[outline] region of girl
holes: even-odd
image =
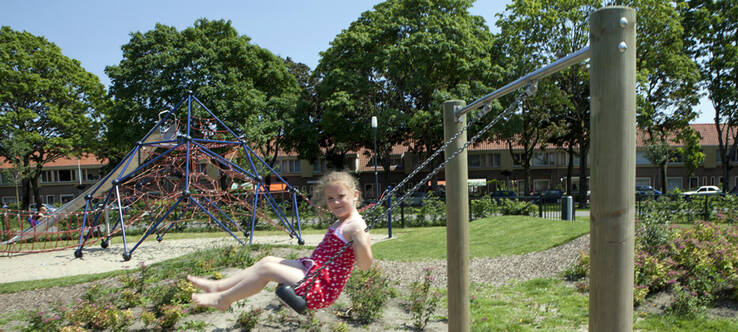
[[[307,280],[295,288],[295,293],[305,297],[309,308],[317,309],[329,306],[338,298],[355,265],[362,270],[370,269],[373,260],[370,239],[366,231],[367,226],[358,211],[359,193],[355,179],[347,172],[332,172],[320,178],[313,195],[338,219],[328,230],[320,244],[315,249],[310,258],[291,260],[270,256],[265,257],[250,267],[230,277],[218,281],[192,276],[186,277],[194,286],[205,292],[192,295],[193,304],[227,310],[233,302],[253,295],[259,292],[271,281],[283,284],[294,284],[300,281],[308,274],[316,270],[334,256],[348,242],[353,241],[351,248],[345,250],[315,276],[313,281]]]

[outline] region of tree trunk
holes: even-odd
[[[573,175],[573,161],[574,157],[573,144],[569,144],[568,150],[567,152],[568,154],[567,173],[566,177],[567,181],[566,188],[566,192],[568,195],[572,195],[572,180],[571,182]]]
[[[659,166],[660,172],[660,179],[662,187],[662,191],[663,193],[667,193],[668,192],[667,187],[667,180],[666,182],[667,176],[667,165],[668,164],[664,163]]]
[[[31,189],[30,180],[24,177],[21,181],[22,192],[21,199],[21,204],[20,209],[23,210],[28,210],[30,205],[31,193]]]
[[[579,174],[580,183],[579,187],[580,187],[578,200],[578,204],[579,208],[586,208],[586,200],[588,188],[589,188],[587,178],[587,162],[588,148],[584,143],[580,149],[581,153],[580,154],[580,176]]]

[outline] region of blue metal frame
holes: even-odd
[[[94,220],[91,224],[97,225],[103,209],[112,203],[116,205],[119,219],[112,228],[113,229],[120,225],[124,248],[123,256],[126,261],[148,236],[157,231],[162,223],[182,201],[196,205],[224,230],[232,236],[241,244],[246,244],[237,236],[216,216],[209,210],[208,206],[216,209],[221,216],[245,234],[241,226],[209,199],[203,204],[190,193],[190,182],[191,162],[194,147],[207,156],[216,160],[243,175],[254,185],[254,194],[249,243],[252,245],[260,195],[267,202],[291,237],[295,237],[303,244],[298,207],[297,190],[287,182],[246,144],[243,139],[230,128],[189,91],[187,95],[159,121],[110,173],[106,175],[94,189],[86,196],[85,208],[76,256],[81,258],[81,251],[90,235],[84,236],[85,228],[88,222],[89,214],[93,214]],[[167,210],[164,214],[155,220],[138,242],[129,249],[126,236],[124,212],[120,192],[121,184],[137,175],[167,154],[182,146],[186,143],[185,166],[185,181],[179,197]],[[214,118],[218,125],[224,128],[232,135],[234,140],[199,138],[192,138],[192,111],[193,101]],[[294,215],[291,222],[269,191],[263,179],[258,173],[254,159],[275,176],[292,194],[291,201]],[[169,138],[156,141],[147,141],[156,130],[162,130],[162,125],[186,102],[187,108],[187,125],[185,134],[178,134],[176,139]],[[212,143],[239,146],[243,151],[252,170],[247,171],[206,147],[202,143]],[[149,160],[138,160],[138,167],[129,172],[125,172],[135,158],[141,158],[142,147],[156,147],[162,144],[173,144],[173,146]],[[106,194],[101,204],[92,204],[93,197],[98,193],[105,182],[110,181],[115,172],[123,169],[112,182],[113,186]],[[159,241],[182,215],[183,211],[156,237]],[[111,203],[113,194],[115,194],[115,201]],[[108,236],[105,241],[110,241]]]

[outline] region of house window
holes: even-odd
[[[689,184],[689,188],[695,188],[699,187],[699,178],[697,177],[690,177]]]
[[[500,168],[501,166],[501,154],[499,153],[494,153],[490,154],[490,164],[492,168]]]
[[[710,178],[710,185],[715,185],[715,178],[716,177],[712,176]]]
[[[484,155],[476,154],[469,154],[468,157],[468,164],[469,168],[481,168],[483,167],[482,156]]]
[[[76,180],[77,173],[72,170],[67,169],[57,170],[58,182],[72,182]]]
[[[86,171],[85,169],[86,179],[88,181],[96,181],[100,179],[100,170],[98,169],[87,169]]]
[[[54,204],[55,202],[55,196],[53,195],[48,195],[44,198],[46,199],[46,203],[50,204]]]
[[[280,164],[279,171],[285,173],[298,173],[301,171],[300,160],[290,159],[288,160],[281,160]]]
[[[522,153],[515,153],[512,155],[513,161],[513,165],[517,167],[522,167],[523,155]]]
[[[668,192],[672,191],[677,188],[681,190],[683,188],[682,184],[683,180],[682,177],[671,177],[667,178],[667,186],[666,188]]]
[[[364,197],[367,198],[375,198],[375,195],[374,184],[367,183],[365,184],[364,185]]]
[[[54,175],[55,171],[47,170],[48,171],[43,171],[41,174],[41,183],[49,183],[54,182]]]
[[[315,174],[319,174],[326,170],[326,160],[322,159],[321,160],[313,161],[313,173]]]
[[[651,180],[650,177],[639,177],[641,178],[636,178],[636,185],[649,185],[651,184]]]
[[[74,199],[74,195],[65,194],[61,194],[63,195],[60,195],[60,200],[62,204],[67,203],[72,200]]]

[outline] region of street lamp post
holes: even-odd
[[[371,121],[371,126],[373,131],[374,141],[374,164],[375,186],[375,200],[379,200],[378,174],[377,169],[377,144],[376,140],[377,134],[377,118],[376,116],[372,116]]]

